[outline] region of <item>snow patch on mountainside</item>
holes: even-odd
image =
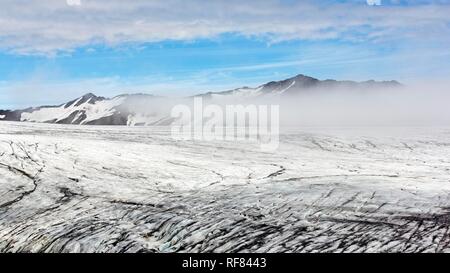
[[[287,88],[283,89],[277,93],[282,94],[285,92],[293,86],[295,85],[296,81],[293,81]]]
[[[100,101],[93,105],[87,105],[86,112],[87,118],[80,124],[85,124],[91,121],[93,121],[101,118],[106,117],[113,115],[116,111],[115,108],[123,103],[125,99],[124,97],[116,97],[110,100],[108,100]]]
[[[92,98],[80,104],[78,103],[83,99],[80,98],[69,106],[66,104],[55,107],[49,107],[41,108],[35,111],[22,113],[21,117],[21,121],[38,122],[53,122],[57,123],[69,118],[73,115],[71,123],[85,124],[95,120],[113,115],[116,111],[115,107],[121,105],[126,98],[121,97],[116,97],[109,100],[103,100],[92,103]],[[81,122],[77,122],[81,118],[82,118]]]

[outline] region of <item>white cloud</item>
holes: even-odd
[[[81,0],[66,0],[66,3],[70,6],[80,6],[81,4]]]
[[[382,1],[380,0],[366,0],[366,1],[368,5],[373,5],[371,6],[376,5],[381,5],[382,3]]]
[[[190,40],[198,38],[208,38],[227,33],[238,33],[243,35],[264,37],[273,42],[288,39],[323,39],[338,38],[351,40],[418,39],[423,36],[442,39],[450,35],[450,5],[375,6],[369,6],[363,0],[359,3],[351,2],[331,5],[329,1],[308,1],[264,0],[252,1],[222,0],[211,1],[195,0],[164,0],[160,1],[136,0],[125,1],[121,0],[70,0],[71,5],[65,0],[2,0],[0,15],[0,48],[21,54],[51,54],[61,51],[69,51],[78,47],[99,43],[111,45],[126,43],[140,43],[160,41],[169,39],[178,40]]]

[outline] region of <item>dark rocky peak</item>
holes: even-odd
[[[99,97],[95,95],[92,93],[88,93],[76,99],[69,102],[64,105],[64,108],[75,107],[79,106],[87,102],[90,104],[94,104],[99,101],[105,100],[105,98],[103,97]]]

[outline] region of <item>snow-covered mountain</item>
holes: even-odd
[[[91,93],[89,93],[81,97],[66,103],[55,106],[45,106],[20,110],[0,110],[0,120],[66,124],[97,125],[170,125],[173,121],[169,114],[168,103],[169,99],[145,94],[120,95],[112,98],[99,97]],[[374,81],[360,82],[327,80],[323,81],[303,75],[299,75],[282,81],[273,81],[255,88],[245,87],[227,91],[197,95],[207,99],[219,100],[224,98],[239,99],[248,99],[261,98],[269,96],[289,96],[315,90],[342,89],[370,89],[391,88],[401,86],[397,81],[378,82]]]
[[[47,123],[69,124],[92,125],[163,125],[171,121],[166,119],[167,113],[157,105],[163,98],[143,94],[121,95],[108,99],[103,97],[99,97],[91,93],[89,93],[81,97],[61,105],[53,106],[46,106],[22,110],[6,111],[0,111],[0,120],[36,122]]]
[[[282,81],[273,81],[254,88],[245,87],[222,92],[210,92],[199,96],[214,98],[220,98],[228,96],[247,98],[276,95],[282,95],[284,96],[301,94],[308,91],[336,89],[349,90],[361,90],[380,89],[401,87],[400,83],[396,81],[374,81],[372,80],[363,82],[327,80],[319,80],[315,78],[300,74],[296,76]]]

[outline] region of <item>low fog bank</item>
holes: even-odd
[[[432,86],[428,85],[404,86],[400,88],[377,90],[372,89],[368,90],[308,90],[297,95],[287,96],[274,96],[268,95],[258,99],[234,100],[222,101],[212,100],[208,103],[222,104],[220,105],[241,103],[245,105],[255,104],[260,105],[280,105],[280,125],[285,126],[450,126],[450,91],[448,85],[442,84]]]
[[[289,95],[269,94],[262,96],[251,97],[229,96],[222,96],[218,98],[200,97],[202,101],[203,110],[209,105],[219,105],[225,114],[227,105],[240,105],[247,106],[251,105],[264,106],[279,105],[281,126],[450,126],[450,89],[447,84],[426,85],[418,85],[412,86],[405,86],[398,88],[355,90],[334,89],[323,90],[313,89],[300,92],[296,95]],[[194,114],[194,97],[186,98],[149,98],[145,99],[137,97],[123,105],[129,112],[169,118],[173,108],[177,105],[188,106]]]

